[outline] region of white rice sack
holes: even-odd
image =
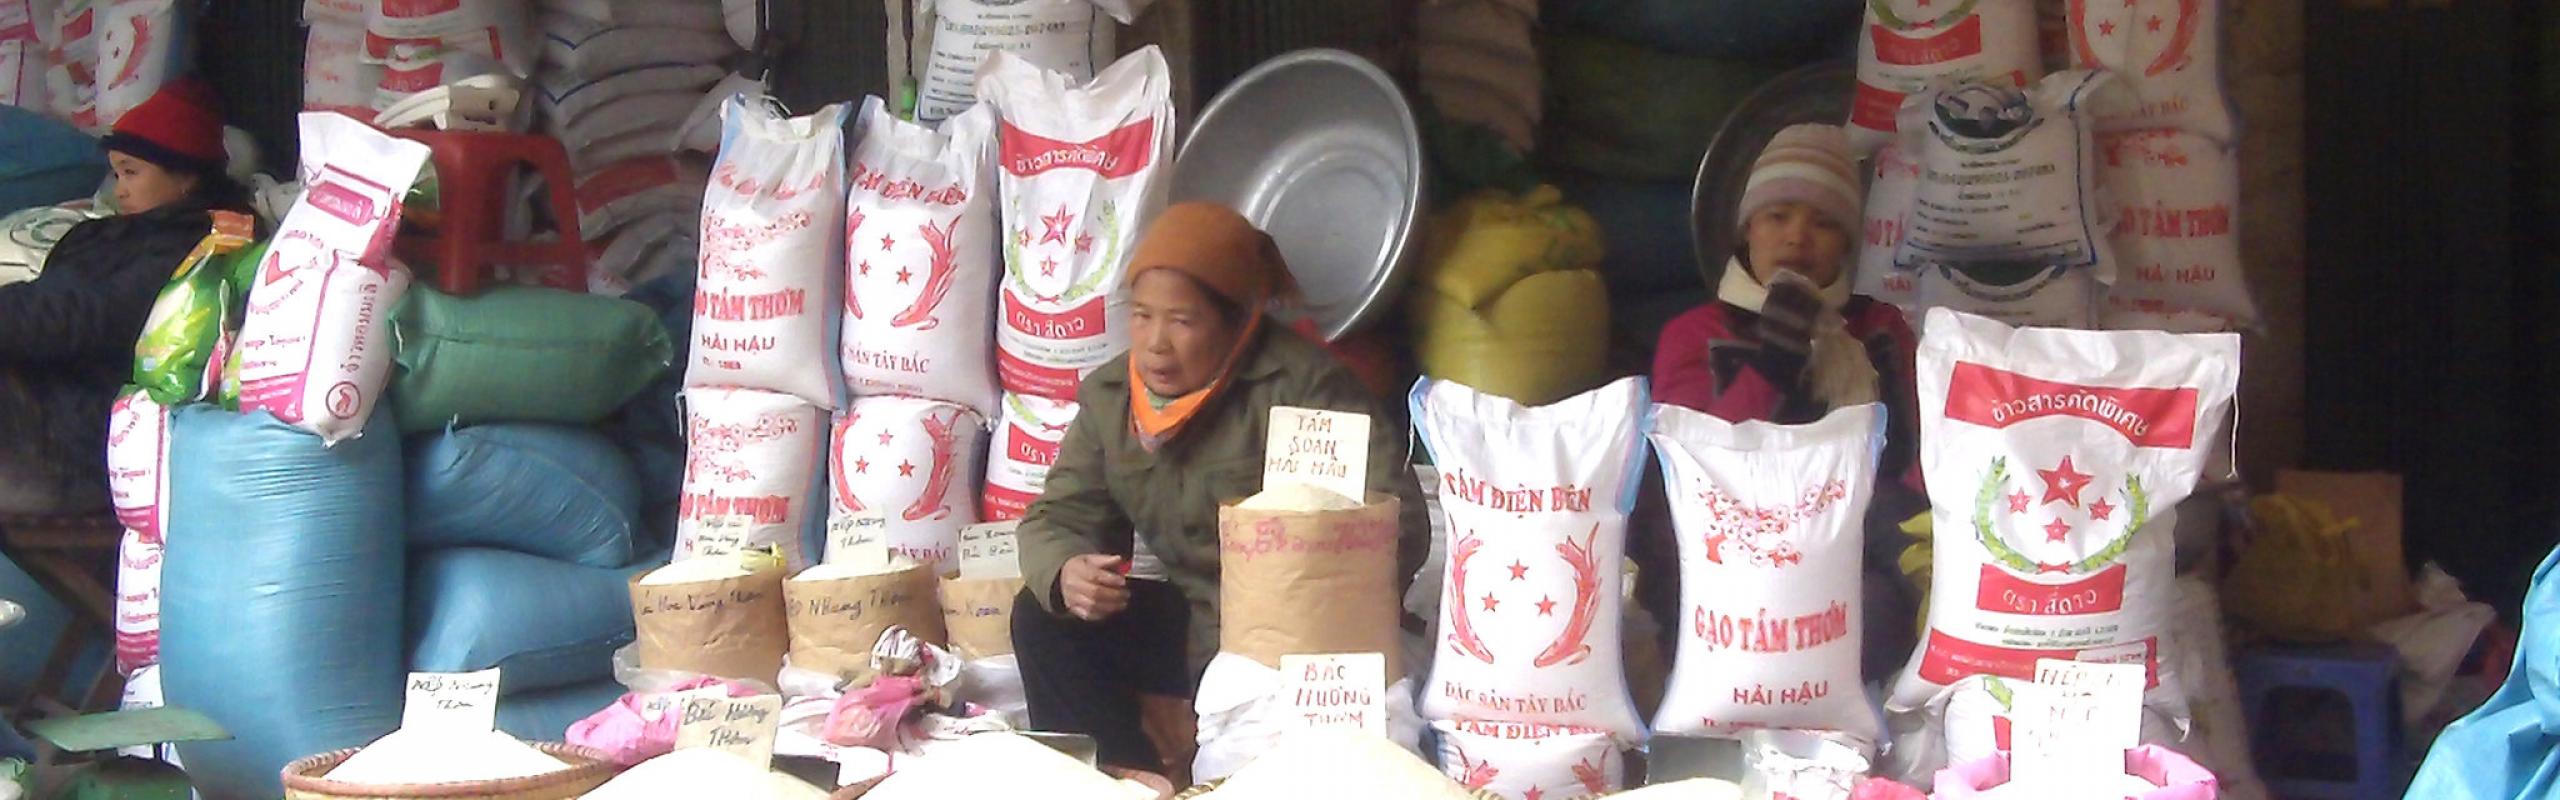
[[[2076,328],[2092,328],[2105,288],[2090,269],[2050,266],[2034,269],[2008,283],[2006,271],[1931,265],[1914,272],[1917,288],[1910,308],[1916,317],[1929,309],[1942,308],[1992,319],[2014,326]]]
[[[495,731],[470,731],[403,728],[376,740],[328,771],[325,776],[329,780],[364,786],[378,786],[489,781],[538,776],[566,770],[570,765],[504,733]]]
[[[997,333],[999,374],[1005,391],[1072,401],[1080,379],[1127,348],[1125,266],[1139,233],[1168,200],[1167,168],[1175,144],[1170,72],[1160,52],[1151,46],[1131,53],[1086,84],[1000,51],[990,53],[978,79],[979,95],[999,112],[998,155],[1006,271],[1000,294],[1002,318]]]
[[[580,235],[590,242],[608,239],[633,222],[648,218],[682,216],[688,229],[698,222],[702,201],[709,184],[709,168],[701,159],[660,156],[617,163],[579,181],[575,190]]]
[[[492,56],[464,49],[448,48],[430,43],[399,42],[387,45],[386,54],[379,62],[381,66],[379,81],[370,99],[370,108],[376,112],[389,111],[418,94],[458,84],[469,78],[491,75],[506,75],[508,68]]]
[[[737,47],[747,49],[755,47],[760,34],[759,0],[720,0],[723,11],[724,28]]]
[[[2031,680],[2038,658],[2143,664],[2151,670],[2148,703],[2184,720],[2186,691],[2174,662],[2160,648],[2173,608],[2174,567],[2171,531],[2153,519],[2190,494],[2203,471],[2236,389],[2240,354],[2237,336],[2021,329],[1940,309],[1930,312],[1918,356],[1924,467],[1938,535],[1927,632],[1888,701],[1896,711],[1917,707],[1954,682],[1976,674]]]
[[[0,41],[0,105],[19,107],[43,113],[50,109],[50,97],[45,77],[50,64],[42,45],[34,40]]]
[[[368,6],[376,0],[305,0],[302,4],[302,15],[306,24],[324,20],[334,22],[353,22],[361,25],[366,17]]]
[[[1197,753],[1193,762],[1193,779],[1205,783],[1227,778],[1271,752],[1299,723],[1291,717],[1294,710],[1282,695],[1284,679],[1280,672],[1250,657],[1224,653],[1215,656],[1203,673],[1195,695]],[[1409,750],[1417,750],[1424,722],[1413,706],[1414,677],[1408,676],[1384,688],[1385,725],[1390,742]]]
[[[846,293],[839,357],[851,392],[857,396],[906,395],[962,404],[989,418],[999,413],[992,340],[996,283],[1004,270],[997,245],[993,111],[978,109],[950,118],[937,129],[897,119],[878,98],[870,98],[861,110],[848,181]]]
[[[1858,84],[1848,127],[1854,141],[1868,152],[1891,142],[1898,126],[1908,126],[1896,116],[1906,98],[1938,86],[1974,83],[2023,88],[2044,74],[2038,42],[2036,15],[2032,0],[1971,0],[1967,2],[1943,2],[1939,0],[1869,0],[1859,45]]]
[[[1060,73],[1077,82],[1089,81],[1118,51],[1115,45],[1116,25],[1132,22],[1126,3],[1097,3],[1090,0],[915,0],[918,10],[933,15],[929,34],[932,48],[918,86],[916,119],[929,125],[953,117],[977,104],[976,83],[979,68],[991,52],[1002,51],[1047,71]]]
[[[749,389],[693,388],[684,391],[688,444],[675,558],[680,561],[697,554],[734,549],[779,548],[787,565],[796,571],[815,562],[804,550],[803,533],[820,498],[826,432],[824,411],[796,397]]]
[[[1472,800],[1474,793],[1440,773],[1412,753],[1382,737],[1360,732],[1328,730],[1295,732],[1284,736],[1276,746],[1241,770],[1205,798],[1209,800],[1303,800],[1307,798],[1397,798],[1401,800]]]
[[[119,0],[102,5],[97,21],[101,25],[97,87],[99,124],[110,127],[126,113],[156,93],[167,80],[184,71],[188,63],[189,34],[175,0]]]
[[[332,443],[360,433],[385,388],[394,352],[388,321],[412,279],[408,271],[390,260],[388,249],[399,222],[402,199],[429,156],[426,145],[391,137],[347,116],[324,113],[301,114],[304,193],[286,214],[257,273],[238,338],[242,411],[267,411]]]
[[[841,105],[829,105],[808,117],[784,118],[766,98],[735,97],[724,106],[725,142],[703,203],[691,362],[684,379],[687,387],[732,386],[792,394],[827,408],[834,408],[842,387],[826,351],[835,345],[835,276],[839,274],[845,194]]]
[[[825,800],[830,792],[786,774],[761,768],[725,751],[709,748],[681,749],[642,763],[583,796],[587,800],[692,800],[715,797],[737,800]]]
[[[554,120],[575,121],[627,98],[658,93],[691,93],[702,103],[705,99],[702,94],[726,74],[720,67],[704,64],[656,64],[612,75],[592,78],[568,71],[547,70],[536,77],[534,95],[539,106]],[[718,107],[731,93],[707,99],[716,137]]]
[[[858,515],[877,514],[887,521],[881,535],[892,553],[934,566],[937,572],[955,570],[960,529],[979,521],[973,487],[986,451],[984,418],[966,407],[936,401],[899,397],[859,398],[837,417],[828,459],[832,490],[831,519],[848,520]],[[839,554],[829,552],[824,557],[832,563]]]
[[[993,434],[981,518],[988,522],[1020,520],[1042,493],[1049,470],[1056,463],[1065,435],[1080,409],[1076,404],[1005,392],[1001,420]]]
[[[767,87],[763,81],[735,74],[721,78],[704,96],[702,100],[687,116],[679,129],[678,137],[680,150],[715,155],[719,150],[722,133],[720,110],[727,98],[738,95],[759,96],[766,93]]]
[[[2084,123],[2086,101],[2108,82],[2104,73],[2058,73],[2025,90],[1985,84],[1954,86],[1912,97],[1901,109],[1901,149],[1920,166],[1921,173],[1895,263],[1908,271],[1932,264],[1965,266],[1984,263],[2095,268],[2110,264],[2103,251],[2104,217],[2097,190],[2093,141]]]
[[[1894,261],[1908,224],[1907,218],[1915,197],[1920,176],[1920,164],[1903,155],[1901,148],[1887,145],[1869,159],[1869,189],[1864,210],[1863,241],[1858,253],[1857,271],[1853,288],[1855,292],[1898,307],[1910,308],[1918,296],[1918,274],[1898,266]]]
[[[1424,380],[1411,395],[1414,423],[1442,476],[1440,494],[1450,531],[1436,656],[1422,703],[1430,719],[1503,719],[1596,729],[1635,743],[1646,735],[1626,684],[1621,647],[1625,534],[1644,461],[1639,425],[1648,401],[1644,380],[1630,377],[1546,407],[1530,408],[1447,381]]]
[[[375,112],[372,102],[377,89],[382,83],[384,67],[363,60],[364,30],[360,14],[354,19],[314,17],[309,20],[304,51],[303,111],[336,112],[369,120]]]
[[[135,670],[126,679],[118,710],[127,711],[155,709],[165,707],[165,693],[162,687],[161,667],[155,664]],[[169,761],[174,767],[175,745],[140,745],[116,749],[115,753],[120,756]],[[7,800],[5,795],[0,795],[0,800]]]
[[[539,15],[541,60],[548,68],[589,80],[596,80],[655,65],[674,64],[706,65],[718,63],[740,49],[723,36],[713,33],[672,28],[644,28],[611,26],[578,16],[550,13]]]
[[[2109,243],[2117,261],[2116,280],[2106,298],[2108,310],[2157,314],[2202,311],[2244,327],[2254,323],[2257,313],[2243,278],[2238,222],[2239,170],[2234,150],[2201,135],[2165,130],[2150,130],[2099,136],[2098,184],[2112,199],[2118,215]]]
[[[679,90],[631,95],[575,119],[544,118],[545,129],[571,151],[586,151],[606,142],[645,134],[659,144],[659,152],[672,153],[678,149],[678,130],[668,127],[667,121],[682,118],[701,100],[699,90]]]
[[[541,11],[580,17],[613,27],[673,28],[725,33],[725,23],[720,5],[710,0],[537,0]]]
[[[1574,800],[1608,796],[1624,786],[1625,761],[1611,735],[1602,731],[1520,722],[1485,722],[1461,720],[1434,723],[1441,738],[1442,770],[1466,786],[1512,800]]]
[[[458,50],[476,53],[502,62],[511,74],[520,78],[531,75],[541,47],[540,32],[533,23],[531,4],[520,0],[436,0],[429,2],[386,1],[366,2],[367,58],[383,62],[393,57],[393,48],[404,45],[442,50]]]
[[[120,673],[130,675],[158,663],[161,622],[161,592],[164,550],[157,537],[147,538],[136,532],[127,531],[120,541],[116,588],[114,635],[115,662]]]
[[[2221,143],[2235,143],[2233,119],[2222,85],[2221,61],[2224,0],[2132,0],[2122,3],[2105,0],[2069,0],[2066,26],[2072,59],[2078,69],[2105,70],[2118,76],[2130,90],[2124,100],[2096,106],[2095,123],[2100,132],[2166,128],[2203,136]]]
[[[107,442],[108,490],[119,521],[126,529],[155,544],[161,541],[165,525],[169,490],[167,466],[170,410],[154,401],[147,392],[131,391],[118,397],[111,406]]]
[[[1757,422],[1738,424],[1678,406],[1655,405],[1650,439],[1660,454],[1680,551],[1681,618],[1668,621],[1679,632],[1675,663],[1660,710],[1653,719],[1658,734],[1729,737],[1757,728],[1842,731],[1871,740],[1880,732],[1860,679],[1864,515],[1873,496],[1877,454],[1882,444],[1884,407],[1870,404],[1837,410],[1813,424],[1786,426]]]

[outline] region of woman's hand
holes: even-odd
[[[1077,618],[1090,622],[1100,622],[1126,609],[1130,596],[1125,575],[1120,571],[1125,557],[1091,554],[1070,558],[1060,570],[1060,593],[1068,612]]]

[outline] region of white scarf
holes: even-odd
[[[1839,312],[1851,296],[1849,281],[1840,275],[1821,290],[1823,307],[1815,320],[1811,355],[1801,381],[1828,410],[1874,402],[1879,398],[1879,378],[1863,344],[1846,332],[1845,323]],[[1729,261],[1718,288],[1718,299],[1753,313],[1762,313],[1769,291],[1738,257]]]

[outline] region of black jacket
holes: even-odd
[[[211,209],[249,211],[230,194],[216,192],[183,200],[150,212],[91,220],[71,228],[48,255],[43,269],[35,280],[0,287],[0,446],[23,458],[34,458],[79,472],[102,471],[106,416],[116,390],[130,379],[135,345],[157,296],[186,255],[211,231]]]

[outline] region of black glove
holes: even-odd
[[[1814,324],[1823,307],[1823,301],[1817,290],[1801,280],[1788,280],[1783,278],[1771,281],[1759,318],[1752,327],[1751,334],[1756,342],[1766,349],[1801,358],[1809,357],[1814,335]]]

